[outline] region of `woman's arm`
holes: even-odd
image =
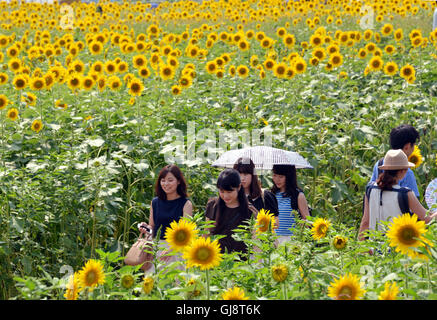
[[[362,241],[365,240],[364,232],[369,229],[369,205],[367,195],[364,200],[364,213],[361,222],[359,231],[358,240]]]
[[[190,200],[187,200],[183,208],[183,217],[192,216],[193,208],[193,206]]]
[[[304,194],[301,191],[298,196],[298,208],[300,213],[302,217],[302,219],[307,220],[307,218],[309,215],[309,210],[307,201]]]
[[[411,191],[408,192],[408,197],[409,207],[411,212],[417,215],[420,220],[425,221],[425,223],[429,223],[432,219],[436,217],[436,213],[429,216],[426,215],[427,210],[424,208],[417,198],[415,194]]]

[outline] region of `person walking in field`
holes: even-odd
[[[419,133],[412,125],[403,124],[399,126],[392,129],[390,133],[390,143],[391,149],[400,149],[406,154],[407,158],[413,153],[416,143],[419,139]],[[399,182],[400,187],[407,187],[411,189],[418,199],[420,197],[415,176],[411,168],[407,168],[407,172],[404,176]],[[379,166],[383,165],[384,161],[385,160],[381,159],[374,165],[372,176],[369,183],[374,182],[377,180],[381,172],[378,168]]]
[[[259,213],[256,209],[248,200],[243,187],[242,188],[240,175],[238,171],[234,169],[226,169],[220,173],[217,182],[217,188],[220,196],[209,199],[205,211],[206,221],[214,221],[214,228],[212,228],[210,233],[213,235],[224,235],[224,238],[219,239],[220,248],[222,253],[229,252],[227,253],[235,252],[242,253],[241,258],[245,259],[244,253],[247,253],[247,247],[243,241],[237,241],[232,237],[235,229],[253,216],[255,217]]]
[[[290,229],[294,227],[296,223],[294,215],[292,212],[293,210],[297,211],[302,219],[306,220],[310,213],[307,201],[303,192],[298,186],[297,181],[296,167],[292,165],[274,165],[272,170],[273,174],[272,179],[274,184],[271,190],[277,199],[279,213],[278,217],[279,223],[276,233],[279,237],[279,244],[290,239],[290,237],[293,233]]]
[[[359,240],[365,240],[365,230],[380,230],[381,226],[378,224],[382,221],[388,221],[395,217],[399,216],[406,213],[416,214],[418,218],[426,223],[437,217],[437,212],[427,216],[427,211],[421,204],[412,190],[406,187],[401,187],[400,183],[405,177],[409,169],[415,166],[413,163],[409,162],[406,154],[400,149],[388,151],[385,156],[383,165],[377,167],[383,171],[378,177],[376,181],[368,184],[364,201],[364,214],[360,225],[359,234]]]
[[[166,248],[157,254],[167,263],[176,261],[177,256],[165,256],[170,250],[169,245],[165,239],[165,231],[173,221],[178,221],[181,217],[192,216],[193,207],[191,202],[188,198],[187,191],[187,185],[184,177],[179,167],[175,165],[167,165],[160,170],[155,186],[155,196],[152,200],[150,207],[149,223],[141,222],[138,226],[141,233],[145,233],[148,229],[152,231],[152,237],[155,238],[159,233],[160,244]]]
[[[261,183],[255,171],[255,164],[251,159],[247,158],[239,158],[234,165],[233,169],[237,170],[240,174],[242,187],[243,187],[248,200],[258,211],[262,209],[267,210],[276,217],[278,216],[278,205],[277,200],[275,196],[271,191],[267,190],[263,190],[261,187]]]

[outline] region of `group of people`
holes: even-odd
[[[296,222],[296,217],[291,211],[296,210],[298,218],[306,220],[310,213],[310,209],[303,191],[298,185],[296,167],[292,165],[274,165],[272,171],[273,187],[269,190],[263,190],[252,160],[247,158],[239,158],[231,169],[225,169],[220,173],[216,185],[219,195],[208,200],[205,211],[205,218],[214,222],[214,227],[210,230],[211,235],[224,235],[219,241],[222,252],[238,252],[245,253],[247,249],[244,242],[235,240],[232,236],[235,229],[252,216],[256,216],[261,209],[267,210],[276,217],[276,232],[279,243],[289,240]],[[391,150],[375,164],[371,180],[367,186],[363,202],[363,215],[360,227],[359,239],[364,241],[367,229],[377,229],[380,221],[385,221],[405,213],[406,210],[417,215],[419,219],[427,223],[437,216],[437,212],[427,216],[427,211],[418,200],[419,194],[415,177],[411,168],[415,166],[408,161],[408,157],[413,151],[420,134],[411,125],[402,125],[393,129],[390,134]],[[155,184],[155,196],[151,203],[149,223],[142,222],[138,225],[141,233],[145,232],[146,228],[150,228],[153,237],[159,235],[161,243],[169,249],[165,241],[165,231],[172,221],[176,221],[185,216],[192,216],[193,206],[187,195],[187,184],[179,167],[171,163],[161,169]],[[402,193],[406,195],[406,205],[399,200]]]

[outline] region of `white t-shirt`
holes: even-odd
[[[380,226],[377,225],[381,221],[388,221],[395,217],[402,215],[398,200],[398,195],[399,193],[395,191],[385,190],[382,193],[382,203],[381,200],[381,191],[378,187],[378,189],[371,189],[368,201],[369,201],[369,229],[374,230],[381,230]],[[400,189],[400,186],[397,184],[392,186],[393,189]]]

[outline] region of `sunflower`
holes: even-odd
[[[57,100],[55,103],[55,106],[59,108],[67,109],[68,105],[67,104],[62,102],[61,100]]]
[[[187,75],[184,75],[180,77],[179,81],[179,85],[183,88],[187,88],[191,86],[193,81],[191,77]]]
[[[287,48],[291,48],[295,45],[296,41],[294,35],[290,34],[286,34],[282,39],[283,43]]]
[[[286,78],[288,79],[292,79],[295,75],[296,73],[293,67],[288,67],[286,71]]]
[[[432,245],[429,241],[425,239],[423,235],[427,232],[426,227],[424,221],[417,221],[417,214],[411,215],[407,213],[401,216],[392,218],[394,219],[389,226],[389,231],[388,229],[387,236],[390,241],[390,246],[395,247],[396,252],[400,252],[414,258],[419,255],[414,249],[419,247],[423,247],[427,245]]]
[[[275,220],[273,214],[271,214],[268,209],[267,211],[262,208],[258,213],[256,222],[257,232],[261,232],[259,233],[266,232],[271,226],[271,229],[273,229]]]
[[[286,72],[288,67],[287,64],[286,64],[282,62],[275,65],[273,69],[274,75],[279,78],[285,78],[286,76]]]
[[[31,128],[34,132],[38,133],[42,130],[43,126],[42,121],[38,119],[36,119],[32,122],[31,127]]]
[[[130,274],[126,274],[122,275],[120,280],[122,288],[128,289],[132,288],[135,282],[135,281],[134,277]]]
[[[393,26],[390,24],[385,24],[381,29],[381,31],[380,29],[382,35],[385,36],[386,36],[390,35],[393,31]]]
[[[330,283],[330,287],[328,287],[328,296],[334,299],[339,300],[357,300],[365,294],[365,290],[361,288],[361,284],[360,284],[358,276],[349,273]]]
[[[273,44],[274,43],[273,40],[267,37],[260,41],[260,43],[261,47],[265,49],[270,48]]]
[[[79,279],[79,283],[82,288],[89,288],[92,290],[100,284],[105,284],[105,276],[103,266],[100,261],[91,259],[86,262],[84,267],[80,270],[78,275]]]
[[[222,294],[222,299],[225,300],[248,300],[248,297],[245,296],[245,294],[244,290],[238,287],[232,287],[234,288],[230,288]]]
[[[386,282],[384,286],[384,290],[379,294],[378,299],[381,300],[396,300],[399,289],[396,283],[397,282],[394,282],[390,284],[390,282]]]
[[[219,265],[222,259],[222,255],[220,251],[220,246],[217,240],[211,241],[210,237],[206,238],[200,237],[193,241],[190,246],[185,249],[183,256],[187,261],[187,267],[189,268],[194,266],[198,266],[202,270],[207,270]]]
[[[323,218],[317,218],[314,223],[311,231],[312,233],[312,235],[315,240],[319,240],[325,237],[328,231],[330,225],[330,221]]]
[[[7,97],[5,95],[1,94],[0,95],[0,110],[4,109],[9,103],[9,101]]]
[[[182,91],[182,90],[181,86],[177,85],[173,85],[171,88],[171,93],[176,96],[177,95],[179,95]]]
[[[173,221],[170,226],[166,228],[165,235],[166,240],[172,248],[176,251],[181,251],[193,241],[197,236],[198,231],[194,222],[189,221],[185,219],[180,219],[179,222]]]
[[[326,53],[324,48],[315,48],[312,53],[312,56],[317,58],[320,61],[324,60],[326,56]]]
[[[214,74],[216,71],[218,67],[216,61],[214,60],[212,61],[207,62],[205,67],[207,72],[210,74]]]
[[[403,66],[400,71],[400,76],[406,80],[409,80],[407,79],[415,75],[415,70],[413,66],[409,64],[407,64]]]
[[[103,50],[103,44],[101,42],[97,41],[92,41],[88,46],[89,51],[94,55],[100,54]]]
[[[175,70],[172,66],[165,64],[161,64],[160,68],[159,69],[159,74],[162,80],[170,80],[174,78],[175,74]]]
[[[398,70],[398,67],[396,63],[394,62],[389,62],[384,65],[384,73],[387,75],[392,76],[396,74]]]
[[[143,280],[142,288],[144,293],[148,295],[149,294],[150,294],[153,289],[154,285],[154,279],[150,276],[146,276],[148,277],[144,277]]]
[[[66,291],[64,295],[64,297],[68,300],[77,300],[78,296],[79,293],[81,289],[79,283],[79,277],[77,272],[76,272],[72,275],[70,275],[68,282],[66,286]]]
[[[8,118],[13,121],[16,121],[18,118],[19,113],[17,109],[16,108],[12,108],[7,111],[7,118]]]
[[[144,86],[141,80],[137,78],[135,78],[131,80],[128,85],[129,90],[129,94],[133,96],[140,96],[144,89]]]
[[[300,57],[294,61],[294,69],[297,74],[301,74],[305,72],[306,70],[307,65],[304,59]]]
[[[108,86],[111,90],[116,91],[118,91],[121,87],[122,83],[119,77],[115,76],[112,76],[108,78]]]
[[[347,238],[346,238],[342,236],[335,236],[332,242],[333,245],[335,249],[340,250],[344,249],[346,247],[347,243]]]
[[[6,73],[0,72],[0,85],[3,85],[7,83],[9,79],[9,77]]]
[[[394,39],[398,42],[402,40],[403,38],[403,30],[401,29],[397,29],[394,33]]]
[[[82,80],[82,88],[88,91],[89,90],[91,90],[95,83],[95,81],[93,77],[91,76],[84,76]]]
[[[273,70],[274,67],[276,63],[274,59],[270,58],[267,58],[264,62],[263,64],[266,70]]]
[[[23,65],[23,62],[18,58],[11,58],[8,63],[8,67],[11,71],[15,73],[19,71]]]
[[[68,87],[72,90],[74,90],[80,88],[82,84],[82,76],[78,74],[73,74],[69,76],[67,81]]]
[[[384,64],[383,63],[382,59],[378,56],[375,56],[371,58],[368,64],[369,67],[371,71],[377,71],[382,70]]]
[[[272,278],[277,282],[282,282],[286,280],[288,276],[288,269],[286,265],[282,264],[278,264],[273,266],[272,265],[271,270]]]
[[[245,40],[240,40],[237,45],[238,45],[238,47],[241,51],[245,51],[249,50],[250,46],[249,42]]]
[[[415,145],[414,148],[413,152],[411,154],[408,158],[408,161],[413,163],[415,164],[415,168],[419,167],[422,164],[423,160],[420,149],[419,149],[417,145]]]
[[[385,46],[384,50],[387,54],[391,55],[391,54],[395,53],[396,50],[394,46],[392,45],[389,45]]]
[[[334,53],[336,54],[332,54],[329,59],[329,62],[332,66],[334,68],[341,66],[343,62],[343,56],[339,53]]]
[[[323,40],[321,36],[316,34],[313,34],[310,38],[310,44],[314,47],[318,47],[322,45],[323,44]]]
[[[21,74],[14,77],[12,82],[16,90],[22,90],[27,87],[28,83],[28,76],[26,75]]]
[[[106,61],[104,65],[104,71],[108,74],[110,75],[115,73],[117,69],[117,64],[115,62],[111,61]]]
[[[241,65],[237,67],[236,71],[239,77],[241,78],[245,78],[247,77],[249,73],[249,69],[248,67],[244,65]]]
[[[140,68],[146,65],[147,62],[147,58],[143,55],[137,55],[132,58],[132,62],[135,68]]]

